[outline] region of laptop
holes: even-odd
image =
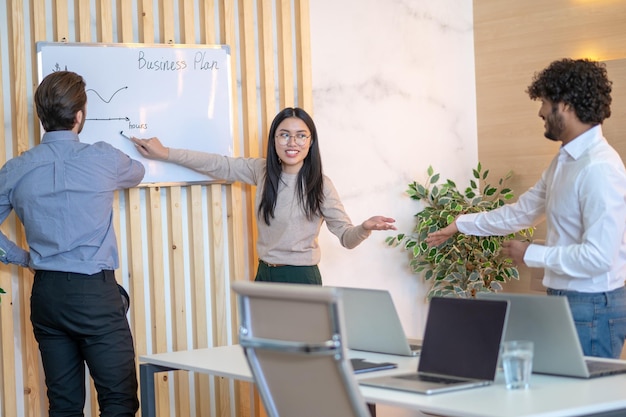
[[[418,367],[416,372],[358,380],[361,385],[425,394],[434,394],[489,385],[493,383],[496,373],[500,348],[507,318],[508,302],[500,300],[479,300],[473,299],[432,297],[430,304]]]
[[[406,356],[417,356],[421,348],[421,340],[415,339],[407,339],[390,293],[385,290],[341,287],[343,302],[346,340],[348,349]]]
[[[566,296],[557,296],[503,293],[477,293],[478,298],[488,300],[507,300],[510,304],[509,316],[504,336],[505,340],[530,340],[534,342],[533,366],[533,372],[554,375],[584,378],[590,378],[621,373],[626,373],[626,364],[608,359],[584,357],[568,302]]]

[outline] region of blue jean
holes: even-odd
[[[36,271],[31,297],[31,319],[35,337],[39,345],[46,382],[50,417],[82,417],[85,400],[85,363],[88,367],[96,388],[101,417],[134,417],[139,407],[134,347],[123,301],[112,271],[105,271],[92,275],[50,271]]]
[[[583,351],[586,356],[618,358],[621,354],[626,336],[626,291],[623,287],[609,292],[593,293],[548,289],[547,295],[563,295],[567,297]]]

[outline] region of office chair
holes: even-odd
[[[258,283],[239,281],[232,283],[231,288],[238,296],[240,316],[239,341],[243,348],[264,406],[269,417],[370,417],[369,411],[356,382],[343,339],[343,319],[339,289],[296,284]]]

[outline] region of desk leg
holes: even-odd
[[[376,417],[376,407],[375,403],[368,403],[367,405],[370,412],[371,417]]]
[[[156,417],[155,390],[154,375],[155,373],[171,371],[177,369],[146,363],[139,364],[140,376],[140,391],[141,401],[140,405],[142,417]]]

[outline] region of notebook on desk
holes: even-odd
[[[349,349],[405,356],[417,356],[421,348],[421,340],[407,339],[389,291],[383,290],[341,287],[347,345]]]
[[[362,358],[352,358],[351,363],[354,373],[357,374],[382,370],[397,368],[398,364],[391,362],[374,362],[368,361]]]
[[[431,298],[430,305],[417,372],[391,376],[364,379],[359,381],[361,385],[427,394],[433,394],[488,385],[492,384],[495,378],[500,346],[507,317],[508,301],[483,300],[452,298]]]
[[[538,373],[585,378],[590,378],[621,373],[626,373],[626,363],[603,359],[584,357],[570,308],[566,297],[558,296],[500,293],[480,293],[476,296],[481,299],[498,300],[506,300],[510,303],[508,320],[504,336],[505,340],[530,340],[534,342],[533,366],[533,372]]]

